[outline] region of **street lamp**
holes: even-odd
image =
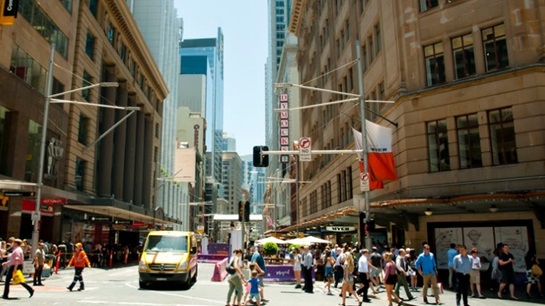
[[[107,82],[99,83],[59,93],[52,94],[52,88],[53,72],[55,49],[55,43],[52,43],[51,46],[49,67],[46,83],[46,87],[44,109],[40,147],[38,174],[36,186],[36,196],[35,209],[32,215],[33,226],[32,239],[32,248],[33,252],[37,249],[39,237],[39,223],[41,218],[40,213],[41,194],[42,190],[45,154],[45,150],[47,138],[47,131],[49,107],[50,103],[54,100],[53,98],[67,94],[100,86],[105,87],[115,87],[119,86],[118,83],[112,82]],[[78,103],[83,104],[82,102],[63,100],[57,100],[56,103]],[[85,103],[85,105],[89,105],[102,107],[104,106],[99,104]]]

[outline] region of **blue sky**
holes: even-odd
[[[178,16],[184,18],[184,39],[193,38],[215,38],[217,34],[217,28],[221,26],[224,36],[224,59],[225,63],[224,86],[224,130],[236,138],[237,150],[240,156],[251,154],[253,146],[265,144],[265,122],[264,103],[265,65],[267,57],[268,40],[267,27],[267,1],[261,0],[239,0],[235,1],[215,0],[174,0],[175,6],[178,11]]]

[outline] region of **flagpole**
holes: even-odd
[[[367,143],[366,120],[366,113],[363,81],[362,60],[360,54],[360,44],[358,40],[355,43],[357,62],[358,82],[360,107],[361,125],[362,143],[363,151],[362,153],[363,157],[364,173],[368,174],[368,147]],[[363,214],[361,210],[359,215],[360,221],[360,227],[359,232],[361,245],[363,241],[363,237],[365,237],[365,247],[370,251],[372,247],[371,235],[365,230],[365,226],[370,218],[370,200],[369,191],[364,191],[365,210]]]

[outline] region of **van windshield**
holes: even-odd
[[[146,246],[144,251],[155,251],[176,252],[187,252],[188,240],[188,236],[149,236],[147,241]]]

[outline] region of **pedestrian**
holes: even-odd
[[[372,267],[370,271],[371,280],[374,286],[375,286],[379,287],[381,283],[380,279],[382,271],[383,264],[383,260],[382,256],[378,253],[377,247],[372,247],[372,252],[370,256],[371,264]]]
[[[343,275],[343,270],[342,266],[343,262],[343,255],[342,250],[340,247],[336,247],[335,249],[336,259],[335,257],[335,262],[333,267],[334,271],[334,288],[337,288],[338,283],[342,283]]]
[[[263,250],[261,247],[254,246],[254,253],[253,253],[251,258],[251,262],[255,263],[257,267],[255,268],[258,270],[259,274],[258,279],[259,277],[260,285],[262,288],[260,291],[261,300],[264,304],[265,303],[270,301],[264,298],[264,285],[263,276],[266,272],[266,268],[264,259],[262,254]]]
[[[248,303],[254,299],[255,299],[255,301],[256,305],[260,306],[261,304],[260,300],[260,296],[259,292],[262,287],[258,284],[260,284],[258,277],[258,273],[257,271],[253,271],[251,275],[251,277],[248,281],[248,282],[250,286],[249,296],[247,300],[246,299],[243,305],[248,305]]]
[[[296,284],[295,289],[297,289],[302,288],[301,281],[301,273],[302,269],[301,264],[301,255],[298,249],[294,248],[292,248],[293,259],[294,265],[293,265],[295,280],[296,278]]]
[[[415,262],[416,264],[415,250],[413,249],[409,249],[410,248],[406,249],[407,256],[406,257],[408,263],[408,267],[409,269],[407,274],[410,278],[410,283],[411,291],[416,292],[418,292],[417,285],[418,277],[416,271]]]
[[[496,248],[493,252],[494,257],[491,264],[491,277],[490,275],[491,281],[491,286],[490,291],[495,291],[501,280],[501,272],[499,269],[499,252]]]
[[[313,282],[312,278],[313,260],[313,255],[308,246],[304,246],[304,252],[302,256],[302,269],[304,280],[304,291],[307,293],[313,293]]]
[[[437,268],[435,259],[434,254],[430,252],[430,247],[427,243],[423,246],[424,252],[418,256],[415,265],[418,270],[418,272],[423,278],[423,291],[422,289],[423,297],[423,301],[428,304],[427,297],[427,290],[429,285],[431,284],[433,292],[436,302],[436,304],[440,304],[439,291],[437,284]]]
[[[407,280],[408,272],[408,265],[406,257],[406,251],[402,248],[398,250],[398,255],[395,262],[398,271],[397,282],[395,289],[396,296],[400,296],[399,292],[401,286],[403,286],[408,300],[413,300],[414,298],[410,292]]]
[[[502,251],[499,255],[499,269],[501,272],[501,279],[499,289],[497,294],[498,298],[502,299],[502,292],[505,287],[509,284],[509,290],[511,299],[518,300],[518,298],[514,295],[514,291],[515,277],[513,265],[516,261],[511,253],[509,253],[509,244],[503,244]]]
[[[333,266],[335,262],[331,254],[333,252],[331,252],[328,247],[325,252],[324,260],[325,264],[325,272],[324,270],[326,282],[324,289],[327,288],[327,295],[334,295],[331,291],[331,286],[334,281],[333,270]]]
[[[384,270],[383,282],[385,287],[386,292],[389,304],[389,306],[392,306],[392,298],[395,298],[396,301],[400,306],[403,302],[399,297],[394,291],[394,287],[398,281],[398,274],[396,264],[392,261],[391,256],[392,258],[392,253],[386,251],[383,255],[384,262],[386,263]]]
[[[361,255],[358,261],[358,278],[360,285],[359,289],[357,290],[357,294],[362,295],[362,302],[370,302],[370,299],[368,297],[368,292],[370,279],[369,272],[369,253],[368,249],[363,249],[360,251]]]
[[[241,267],[241,260],[243,252],[242,249],[235,249],[233,259],[232,257],[230,263],[235,269],[235,273],[229,274],[228,279],[229,289],[227,295],[226,306],[230,306],[229,302],[235,289],[240,293],[237,295],[237,303],[240,304],[242,299],[243,287],[243,283],[246,283]]]
[[[41,278],[42,278],[42,274],[43,270],[45,257],[44,244],[43,242],[40,242],[38,246],[38,250],[36,250],[33,262],[35,269],[35,271],[33,279],[33,285],[36,286],[43,286]]]
[[[540,280],[542,274],[542,270],[539,266],[539,262],[533,249],[530,249],[525,257],[525,261],[527,269],[526,273],[527,279],[527,284],[526,293],[528,298],[532,298],[531,291],[532,285],[537,285],[538,291],[541,298],[545,297],[543,296]]]
[[[83,280],[82,273],[85,267],[91,267],[90,262],[83,248],[83,244],[79,242],[75,244],[75,251],[72,257],[67,266],[67,268],[73,265],[75,269],[74,277],[72,283],[66,288],[71,291],[79,280],[80,286],[77,291],[82,291],[85,289]]]
[[[3,282],[3,276],[7,270],[7,265],[3,267],[3,263],[8,261],[7,244],[5,240],[2,240],[0,243],[0,282]]]
[[[455,272],[454,268],[453,267],[453,261],[454,257],[459,253],[456,249],[456,244],[451,242],[450,247],[450,248],[447,252],[448,263],[449,275],[448,281],[449,289],[453,289],[453,279]]]
[[[481,292],[480,277],[480,270],[481,266],[480,259],[477,255],[478,255],[478,249],[476,248],[472,248],[470,252],[472,261],[472,268],[470,273],[470,277],[471,297],[475,299],[475,286],[477,290],[478,297],[482,299],[484,297]]]
[[[353,289],[354,281],[354,277],[353,273],[354,269],[354,261],[352,256],[349,251],[344,254],[344,258],[343,271],[344,275],[343,280],[341,292],[342,298],[342,303],[339,305],[345,306],[346,295],[347,291],[357,300],[359,306],[361,306],[362,302],[359,298],[357,294],[355,294]]]
[[[4,285],[4,291],[2,297],[4,299],[9,299],[10,285],[10,281],[13,277],[14,273],[19,270],[22,271],[24,258],[24,254],[21,246],[23,242],[19,239],[13,239],[13,249],[12,254],[8,262],[2,264],[8,267],[5,284]],[[24,282],[20,283],[29,293],[29,299],[33,296],[34,292],[33,288]]]
[[[456,284],[457,284],[456,291],[456,305],[459,306],[462,299],[464,306],[469,306],[468,301],[468,290],[470,279],[471,268],[472,264],[472,260],[467,253],[467,249],[464,245],[460,245],[458,249],[460,253],[453,258],[453,269],[455,270]]]

